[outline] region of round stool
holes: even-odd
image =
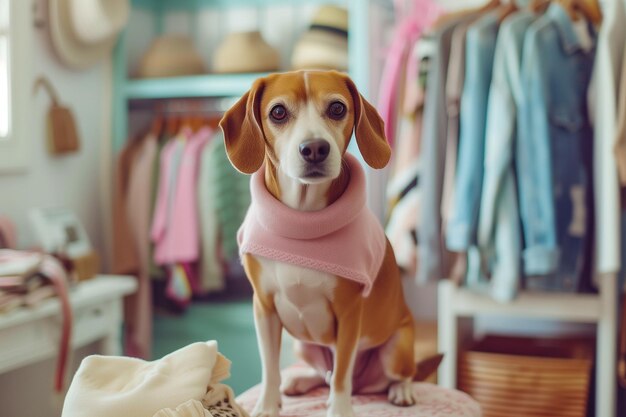
[[[466,394],[456,390],[447,389],[428,383],[414,383],[413,387],[417,395],[418,403],[410,407],[398,407],[390,404],[385,394],[367,395],[353,395],[352,400],[355,415],[359,417],[481,417],[482,413],[479,404]],[[326,417],[326,402],[329,391],[327,387],[319,387],[302,396],[283,396],[283,401],[280,417]],[[253,409],[260,394],[260,384],[239,395],[237,402],[250,413]]]

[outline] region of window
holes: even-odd
[[[32,15],[31,2],[20,0],[0,0],[0,173],[24,171],[27,166],[29,145],[31,140],[29,136],[29,123],[32,123],[32,114],[27,111],[33,97],[28,85],[32,80],[32,72],[31,59],[33,52],[32,35],[33,29],[31,21]]]
[[[9,0],[0,0],[0,140],[7,140],[10,133],[11,126],[9,78],[10,72],[10,63],[9,59],[10,55],[9,30]]]

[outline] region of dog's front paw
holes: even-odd
[[[281,406],[280,395],[262,395],[259,399],[252,413],[251,412],[251,417],[279,417],[279,413]]]
[[[329,397],[328,404],[327,417],[355,417],[355,415],[351,403],[351,396],[343,394],[341,395],[332,395]]]
[[[280,408],[278,405],[270,406],[264,406],[258,403],[251,414],[251,417],[279,417]]]
[[[388,393],[388,398],[391,403],[397,406],[401,406],[405,407],[415,405],[417,401],[417,397],[415,392],[410,381],[403,381],[399,382],[396,382],[390,385]]]

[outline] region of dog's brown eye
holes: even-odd
[[[270,114],[271,119],[276,122],[281,122],[285,120],[288,114],[286,108],[282,105],[276,105],[271,109]]]
[[[346,111],[346,107],[343,103],[336,101],[338,102],[335,102],[331,103],[328,109],[328,115],[332,118],[337,120],[342,118],[344,115]]]

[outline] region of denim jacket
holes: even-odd
[[[522,69],[523,102],[519,109],[517,161],[521,216],[525,241],[524,268],[527,275],[552,275],[539,280],[527,279],[527,286],[533,288],[554,289],[576,291],[589,229],[591,185],[590,177],[591,141],[592,134],[586,110],[586,92],[593,63],[595,36],[583,20],[573,23],[561,5],[552,3],[546,13],[531,25],[525,36]]]
[[[446,234],[446,244],[448,249],[454,251],[466,251],[475,244],[483,176],[483,170],[487,105],[498,26],[498,15],[494,11],[483,16],[469,27],[466,40],[466,65],[465,80],[461,100],[459,148],[453,203],[450,207],[451,211]]]
[[[535,18],[531,12],[523,11],[511,16],[502,22],[498,35],[494,59],[492,80],[489,93],[488,110],[485,144],[484,174],[478,231],[478,242],[483,256],[488,259],[492,285],[490,291],[493,297],[501,301],[512,300],[520,286],[521,268],[521,235],[515,173],[513,161],[515,144],[517,139],[517,108],[523,97],[521,82],[521,59],[525,32]]]

